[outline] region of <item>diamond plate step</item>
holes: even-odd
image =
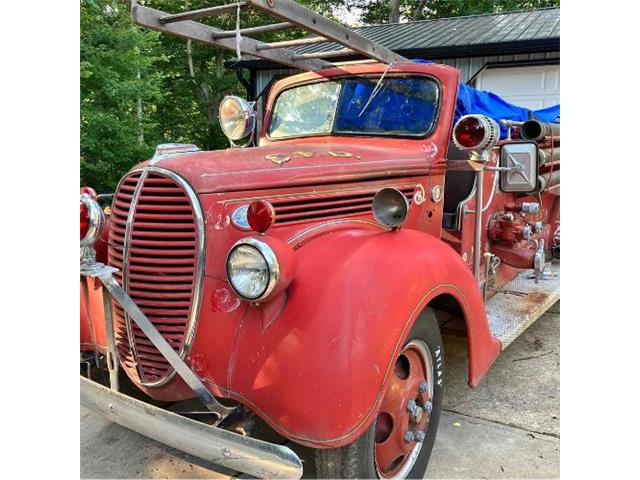
[[[525,270],[504,286],[502,290],[522,293],[526,295],[498,292],[486,303],[486,310],[491,333],[501,342],[503,350],[530,326],[536,320],[541,316],[556,302],[560,299],[560,264],[558,260],[553,260],[550,267],[555,277],[548,279],[541,279],[537,285],[532,277],[533,270]]]

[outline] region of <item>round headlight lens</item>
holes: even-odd
[[[239,140],[250,135],[255,127],[255,114],[251,105],[245,100],[239,97],[233,96],[227,96],[222,100],[219,110],[219,121],[224,134],[231,140]]]
[[[244,298],[251,300],[260,298],[266,291],[269,285],[270,277],[270,272],[267,261],[260,251],[256,247],[246,244],[240,244],[233,248],[228,257],[227,262],[227,271],[229,280],[232,286],[237,293]]]

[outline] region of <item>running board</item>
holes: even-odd
[[[533,270],[527,270],[522,272],[498,291],[495,295],[486,302],[486,311],[491,333],[500,341],[503,350],[510,344],[560,299],[560,262],[555,260],[551,264],[551,269],[554,277],[542,279],[536,285],[533,275]]]

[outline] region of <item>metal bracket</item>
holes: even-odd
[[[524,167],[520,162],[519,164],[516,160],[512,160],[512,161],[515,165],[509,167],[495,166],[485,166],[485,170],[491,171],[508,172],[520,172],[524,171]]]
[[[550,262],[546,262],[545,245],[544,239],[537,240],[537,249],[534,258],[534,273],[527,278],[534,278],[536,285],[541,280],[549,280],[557,278],[557,274],[552,271]]]
[[[501,259],[497,256],[489,252],[484,253],[485,263],[485,275],[483,287],[483,300],[486,304],[488,290],[496,291],[496,289],[489,286],[489,282],[494,283],[497,275],[497,268],[501,263]]]
[[[110,386],[115,391],[119,391],[119,361],[116,349],[115,334],[111,304],[111,296],[108,290],[104,289],[103,292],[103,307],[105,318],[108,345],[107,352],[107,367],[109,372]],[[112,272],[107,273],[111,274]]]
[[[80,277],[99,278],[105,288],[103,292],[103,299],[108,345],[107,365],[109,370],[111,389],[118,392],[119,386],[118,377],[119,363],[115,343],[115,334],[111,304],[111,296],[115,299],[185,382],[193,390],[204,405],[212,412],[218,416],[217,424],[234,410],[219,403],[207,389],[199,378],[178,355],[151,322],[137,306],[133,300],[114,278],[113,274],[117,269],[95,261],[95,251],[92,246],[81,247]],[[88,310],[88,295],[85,301]]]
[[[483,190],[484,176],[484,171],[490,158],[489,152],[485,151],[478,152],[472,150],[469,154],[469,161],[478,163],[482,166],[476,171],[476,199],[475,210],[477,211],[474,224],[473,268],[474,276],[479,287],[481,281],[480,274],[481,245],[482,223]]]
[[[212,412],[218,415],[218,423],[234,410],[219,403],[207,389],[200,379],[178,355],[150,321],[138,307],[133,300],[117,282],[114,278],[111,271],[106,271],[98,276],[105,288],[129,315],[136,324],[185,382],[196,394],[202,403]]]

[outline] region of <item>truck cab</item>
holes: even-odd
[[[222,101],[219,120],[232,148],[206,152],[192,145],[161,145],[154,157],[133,167],[121,180],[114,194],[107,228],[91,192],[81,194],[82,348],[111,374],[110,389],[83,382],[83,403],[138,431],[146,429],[128,413],[110,415],[108,404],[126,411],[150,411],[151,405],[128,398],[118,388],[118,375],[154,401],[174,402],[197,398],[216,415],[205,435],[193,425],[188,435],[202,440],[186,451],[202,457],[218,452],[219,463],[264,477],[300,477],[303,465],[289,448],[262,442],[234,428],[255,416],[288,440],[315,449],[318,475],[332,478],[423,477],[433,445],[444,392],[444,353],[436,311],[451,311],[465,321],[468,342],[469,384],[476,387],[501,351],[559,298],[559,260],[548,261],[559,249],[559,162],[552,149],[559,147],[559,131],[545,123],[507,123],[508,138],[503,138],[497,121],[483,115],[455,116],[459,77],[457,69],[435,64],[370,62],[329,67],[281,79],[270,90],[259,133],[252,104],[232,96]],[[145,432],[174,446],[185,423],[162,410],[165,423]],[[96,257],[93,247],[98,238],[107,239],[108,249]]]

